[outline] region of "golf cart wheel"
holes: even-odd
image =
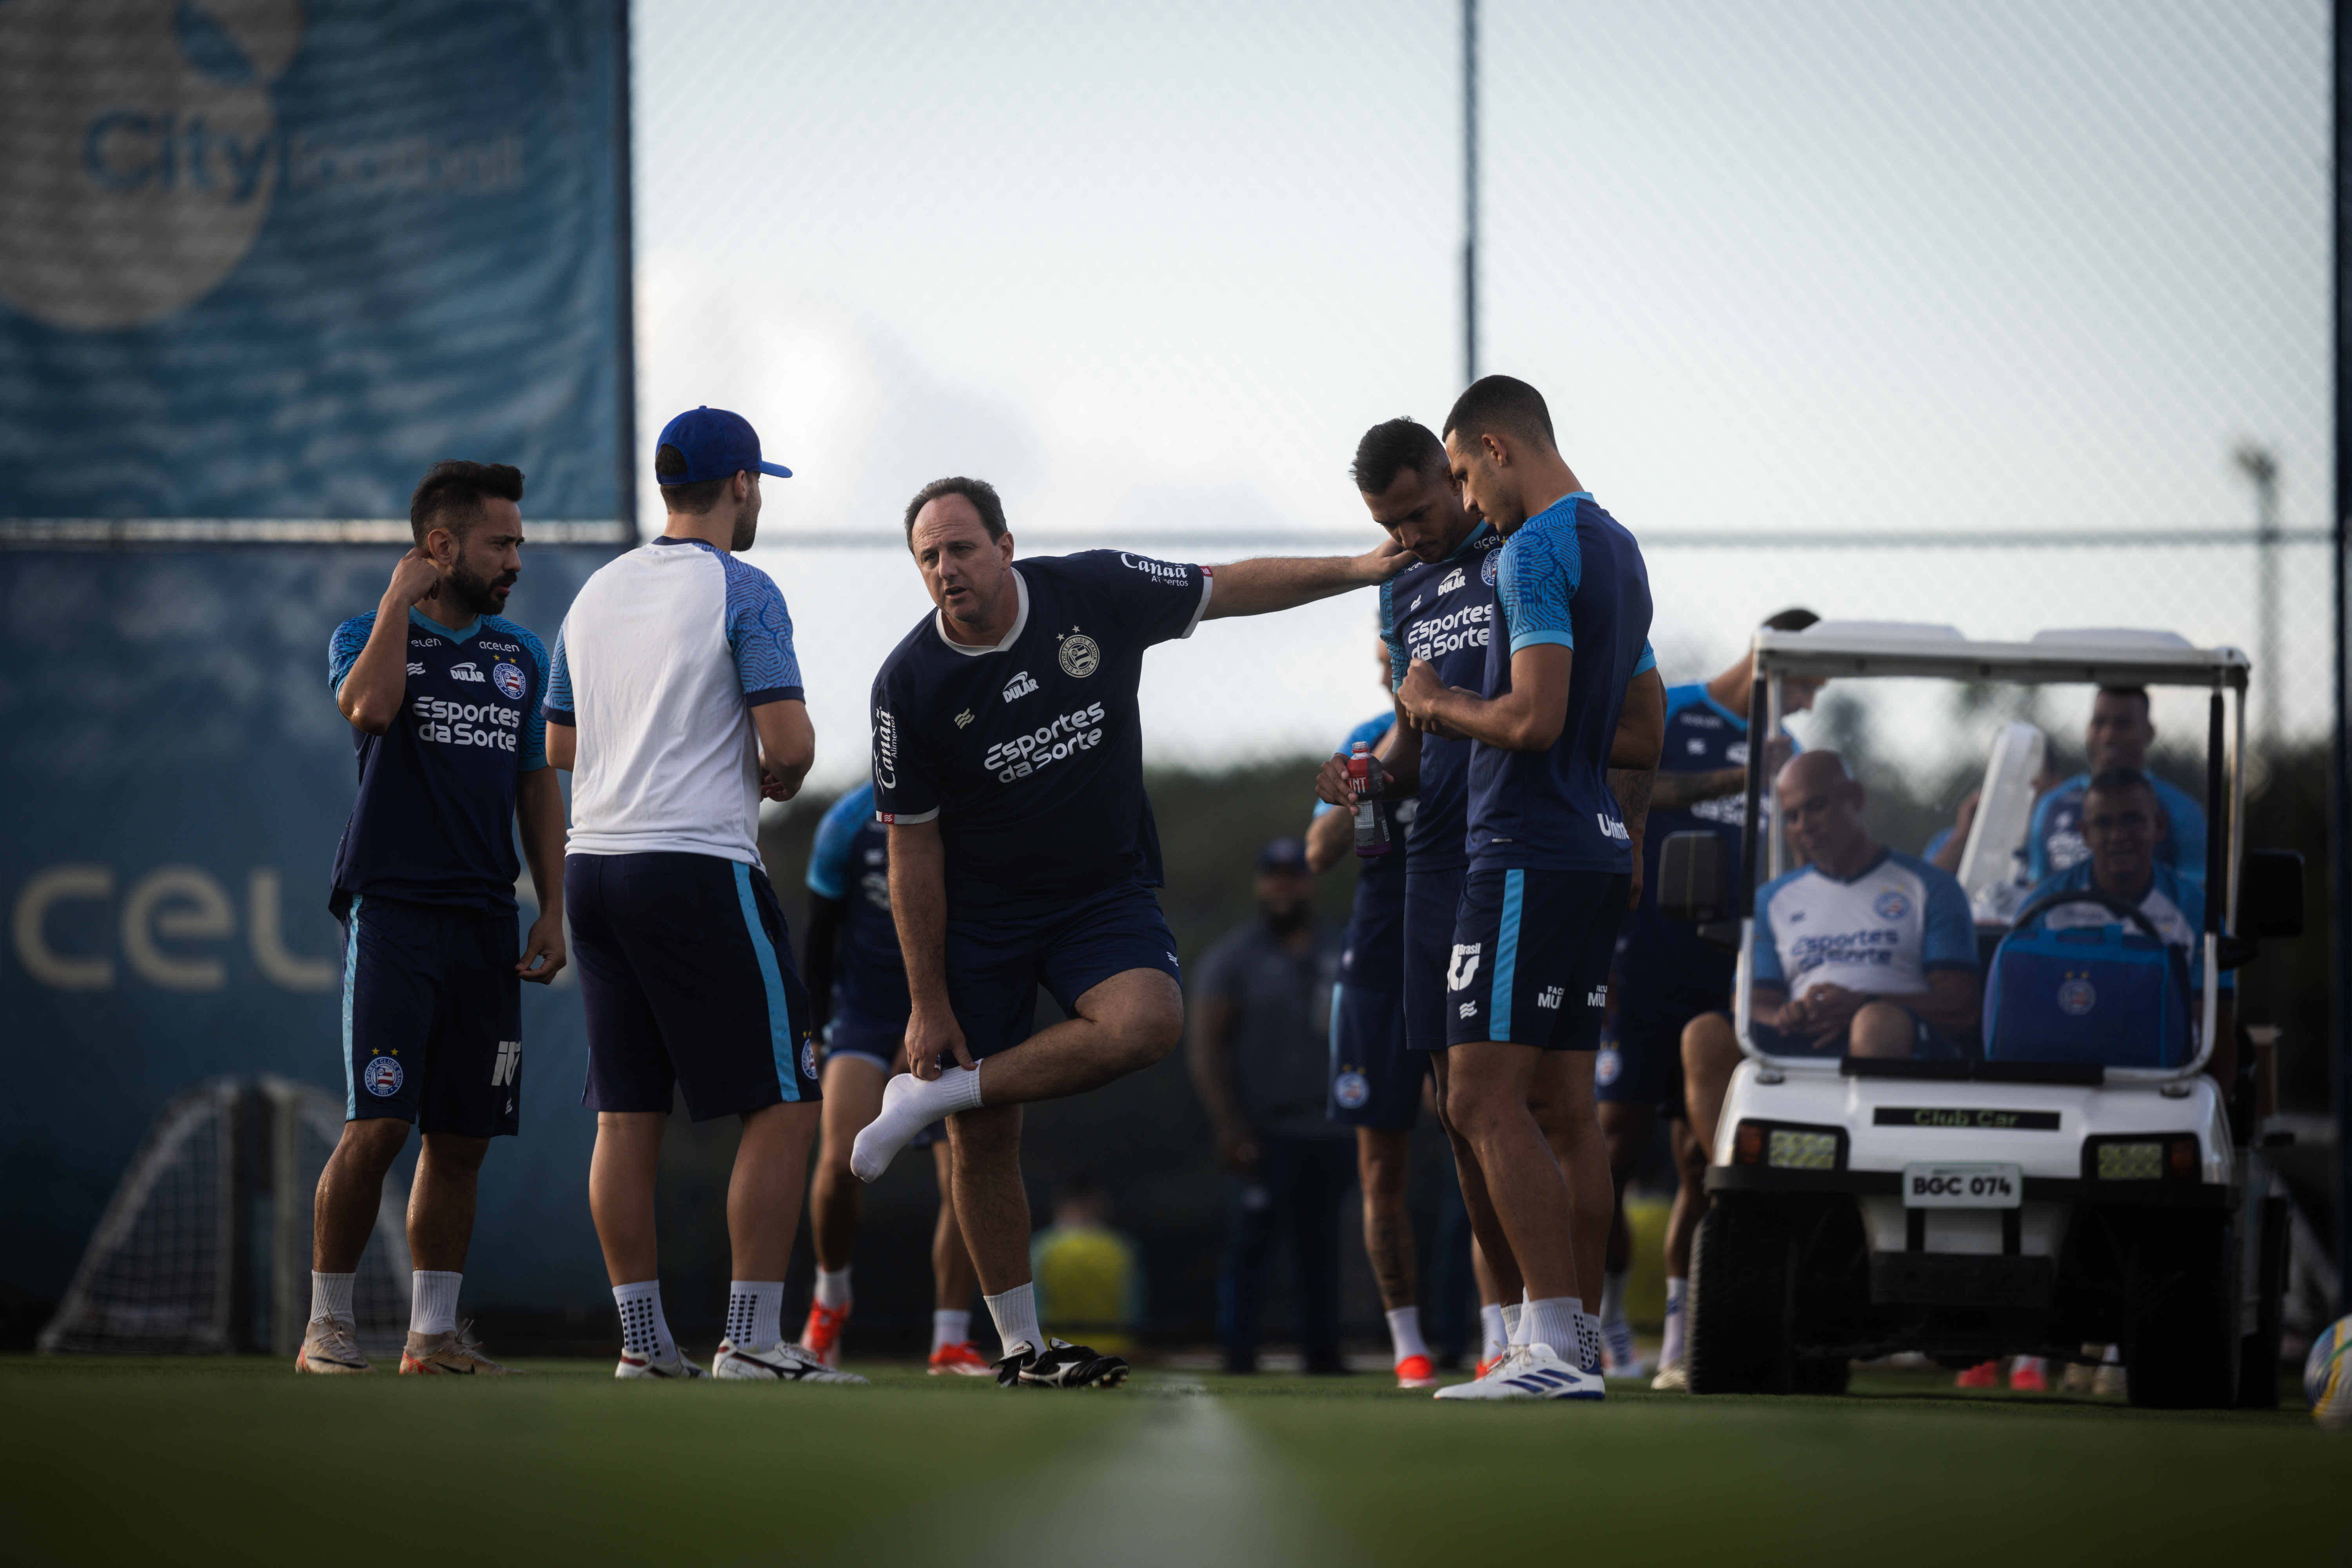
[[[2124,1359],[2131,1404],[2155,1408],[2226,1408],[2235,1404],[2242,1348],[2239,1331],[2237,1236],[2231,1214],[2174,1211],[2147,1214],[2131,1239],[2126,1268]]]
[[[1794,1366],[1793,1391],[1799,1394],[1820,1395],[1843,1395],[1848,1390],[1851,1373],[1851,1362],[1843,1356],[1801,1358]]]
[[[1688,1315],[1688,1369],[1693,1394],[1787,1394],[1794,1384],[1794,1276],[1791,1236],[1768,1206],[1718,1198],[1701,1222],[1695,1243]]]

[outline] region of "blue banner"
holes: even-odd
[[[151,1119],[175,1091],[211,1076],[275,1073],[343,1095],[340,929],[326,911],[332,855],[356,790],[352,735],[327,685],[328,637],[341,619],[375,607],[399,548],[258,546],[229,551],[16,552],[0,554],[0,723],[9,738],[0,780],[0,890],[10,914],[9,955],[0,965],[0,1054],[7,1086],[0,1107],[0,1300],[55,1301]],[[569,971],[551,986],[524,985],[522,1136],[496,1142],[486,1167],[467,1285],[468,1306],[547,1311],[608,1300],[585,1192],[594,1117],[580,1107],[586,1047],[576,985]],[[609,551],[529,546],[507,614],[551,643],[577,587]],[[536,914],[527,874],[520,888],[525,922]]]
[[[630,504],[625,0],[6,0],[0,4],[0,519],[399,519],[424,468],[450,456],[513,463],[530,474],[529,514],[538,520],[614,520]]]

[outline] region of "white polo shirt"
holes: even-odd
[[[756,835],[761,775],[752,707],[804,698],[787,606],[767,574],[700,541],[663,537],[622,556],[593,574],[575,599],[557,637],[544,710],[549,721],[577,728],[569,853],[604,855],[679,851],[759,866]]]

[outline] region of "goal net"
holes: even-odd
[[[273,1077],[252,1083],[220,1078],[186,1089],[165,1105],[124,1173],[84,1253],[72,1285],[37,1342],[42,1351],[195,1354],[261,1350],[289,1356],[299,1345],[309,1310],[312,1208],[318,1177],[341,1133],[344,1105],[329,1093]],[[411,1267],[404,1235],[404,1195],[396,1178],[387,1181],[373,1235],[362,1258],[352,1296],[360,1344],[368,1353],[388,1356],[400,1349],[408,1321]]]

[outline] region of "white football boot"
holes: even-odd
[[[670,1360],[657,1362],[639,1353],[625,1351],[618,1363],[614,1375],[616,1379],[675,1379],[692,1380],[708,1378],[710,1373],[684,1356],[681,1351],[673,1345]]]
[[[307,1325],[304,1341],[295,1360],[298,1373],[318,1374],[368,1374],[374,1370],[359,1350],[354,1335],[355,1324],[348,1320],[322,1317],[310,1320]]]
[[[721,1340],[713,1362],[711,1375],[721,1380],[777,1381],[866,1385],[869,1381],[861,1375],[829,1367],[821,1357],[795,1343],[783,1341],[768,1347],[736,1346],[729,1340]]]
[[[1538,1343],[1513,1348],[1495,1369],[1476,1380],[1439,1389],[1433,1398],[1465,1400],[1538,1400],[1548,1399],[1597,1401],[1605,1399],[1605,1384],[1600,1373],[1587,1372],[1557,1354],[1550,1346]]]

